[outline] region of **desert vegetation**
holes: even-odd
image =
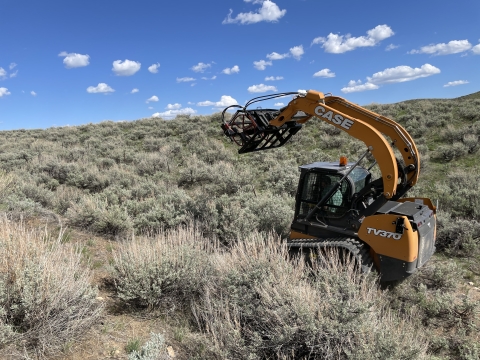
[[[364,278],[334,263],[312,270],[287,259],[282,240],[288,235],[298,177],[298,166],[315,161],[336,160],[342,154],[354,159],[364,151],[362,144],[321,121],[310,121],[287,146],[267,152],[239,155],[236,147],[221,136],[219,113],[208,116],[179,116],[171,122],[156,118],[127,122],[105,122],[72,127],[0,132],[0,205],[2,210],[0,296],[0,351],[13,358],[70,357],[70,346],[114,311],[99,299],[98,288],[130,317],[163,318],[174,335],[156,333],[131,343],[119,357],[135,359],[150,359],[153,350],[168,360],[167,344],[173,343],[184,358],[293,359],[427,359],[476,359],[480,356],[478,287],[480,275],[480,167],[478,160],[480,129],[480,96],[457,99],[413,100],[390,105],[370,104],[368,108],[398,121],[413,135],[422,157],[421,179],[408,195],[422,195],[438,203],[437,255],[422,271],[400,284],[381,287],[374,275]],[[99,237],[107,244],[106,259],[96,259],[81,233]]]

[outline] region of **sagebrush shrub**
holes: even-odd
[[[376,283],[372,280],[356,274],[352,267],[345,268],[334,260],[316,268],[312,277],[310,271],[301,261],[296,263],[289,260],[286,250],[276,237],[250,234],[240,241],[227,253],[215,254],[214,260],[219,276],[213,281],[208,283],[201,300],[195,304],[194,310],[200,329],[210,334],[217,350],[223,358],[248,359],[335,359],[344,358],[367,359],[376,358],[380,359],[391,358],[419,359],[425,356],[426,343],[413,323],[399,319],[385,309],[385,298],[378,290]]]
[[[52,238],[43,231],[28,230],[23,223],[15,223],[2,216],[0,220],[0,356],[2,347],[10,346],[23,346],[40,356],[44,354],[54,354],[61,350],[64,343],[74,341],[100,319],[103,306],[96,300],[97,290],[91,284],[91,275],[89,269],[83,265],[81,252],[72,245],[61,243],[61,231],[58,238]]]
[[[175,307],[203,332],[208,335],[217,358],[254,359],[290,359],[333,358],[378,359],[391,358],[420,359],[424,357],[427,343],[415,323],[408,318],[400,319],[386,309],[386,298],[379,290],[375,280],[356,273],[351,266],[346,268],[335,261],[328,261],[312,270],[301,259],[291,260],[279,237],[248,233],[228,250],[215,246],[191,226],[162,233],[155,237],[136,239],[119,247],[115,255],[112,274],[118,297],[129,304],[154,308]]]
[[[114,257],[113,278],[118,296],[125,302],[136,306],[153,308],[163,305],[168,306],[187,307],[203,292],[203,288],[213,277],[213,267],[209,259],[209,254],[214,246],[207,241],[195,227],[191,226],[186,228],[179,228],[168,231],[163,231],[152,238],[135,238],[131,241],[121,245]]]

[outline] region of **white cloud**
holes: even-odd
[[[374,28],[367,31],[367,36],[353,37],[349,34],[345,35],[339,35],[331,33],[326,38],[322,37],[318,37],[313,40],[311,44],[321,44],[327,53],[334,53],[338,54],[353,50],[359,47],[367,47],[374,46],[381,41],[394,35],[394,33],[388,25],[379,25]]]
[[[16,77],[18,73],[18,70],[16,70],[16,71],[10,74],[9,77],[12,78]]]
[[[0,68],[0,79],[2,79],[6,78],[7,73],[1,66]]]
[[[139,92],[139,89],[137,88],[135,88],[131,90],[132,95],[133,94]]]
[[[350,81],[347,87],[342,88],[341,90],[343,93],[347,93],[358,92],[369,90],[374,90],[379,88],[379,86],[371,83],[367,83],[363,84],[354,81]]]
[[[197,103],[197,106],[212,106],[224,108],[225,107],[238,104],[237,99],[236,101],[233,97],[226,95],[222,95],[220,101],[215,102],[209,101],[205,101]]]
[[[335,73],[331,72],[331,70],[327,68],[326,68],[317,72],[312,76],[316,77],[331,78],[332,78],[336,76]]]
[[[0,98],[4,96],[12,94],[8,91],[8,89],[4,87],[0,87]]]
[[[67,69],[80,67],[84,67],[88,65],[89,65],[89,60],[90,56],[86,54],[70,53],[63,51],[57,56],[64,57],[63,63]]]
[[[281,54],[274,52],[271,53],[266,55],[266,57],[270,60],[280,60],[286,58],[290,56],[288,53]]]
[[[290,52],[293,57],[297,60],[300,60],[303,54],[304,54],[303,45],[298,45],[300,46],[295,46],[291,48],[290,47]]]
[[[279,107],[280,107],[284,106],[284,103],[280,102],[278,102],[273,105]]]
[[[472,52],[475,54],[476,54],[480,55],[480,44],[477,45],[472,48]]]
[[[108,93],[116,91],[113,89],[105,83],[99,83],[96,87],[90,86],[87,88],[87,92],[90,93]]]
[[[207,68],[211,67],[211,64],[207,64],[200,62],[196,65],[192,66],[191,70],[193,70],[195,72],[199,72],[203,73]]]
[[[206,101],[199,102],[198,101],[197,106],[211,106],[215,105],[215,102],[209,101],[208,100]]]
[[[214,80],[218,77],[215,75],[210,78],[206,77],[202,77],[202,80]]]
[[[446,44],[445,43],[433,44],[426,46],[421,47],[420,50],[411,50],[408,54],[420,54],[420,53],[436,55],[446,55],[458,53],[466,51],[472,48],[472,46],[468,40],[453,40]]]
[[[275,81],[282,80],[285,79],[281,76],[279,76],[273,77],[275,76],[271,76],[269,77],[265,77],[265,81]]]
[[[235,65],[231,68],[224,68],[226,69],[222,70],[222,73],[229,75],[231,74],[238,73],[240,70],[238,65]]]
[[[12,62],[11,64],[10,62],[9,69],[12,70],[18,65],[16,63]]]
[[[152,117],[155,118],[169,118],[169,119],[173,118],[178,115],[184,115],[184,114],[188,115],[192,115],[196,113],[196,110],[187,107],[187,108],[180,109],[168,110],[164,112],[158,112],[153,114]]]
[[[168,110],[174,110],[181,109],[181,104],[177,103],[173,104],[168,104],[166,108]]]
[[[141,66],[140,62],[133,61],[126,59],[125,61],[117,60],[113,62],[113,66],[112,70],[114,71],[117,76],[129,76],[133,75],[140,70]]]
[[[367,77],[368,82],[373,83],[378,85],[382,84],[404,82],[414,80],[420,78],[427,77],[442,72],[438,68],[429,64],[425,64],[418,68],[412,68],[408,66],[398,66],[394,68],[388,68],[383,71],[375,73],[371,78]]]
[[[152,65],[148,67],[148,71],[152,73],[158,73],[158,68],[160,67],[160,63],[155,63],[157,64],[152,64]]]
[[[145,103],[154,102],[158,102],[159,100],[160,99],[156,96],[154,95],[145,101],[147,102]]]
[[[456,86],[466,84],[470,83],[469,82],[465,80],[456,80],[458,81],[453,81],[449,82],[442,87],[445,87]]]
[[[378,89],[381,84],[396,83],[409,81],[437,74],[441,72],[438,68],[429,64],[425,64],[418,68],[414,68],[407,66],[398,66],[394,68],[388,68],[383,71],[378,72],[372,75],[372,77],[367,77],[367,82],[363,83],[360,80],[356,81],[353,80],[349,82],[348,86],[341,89],[342,92],[347,93]]]
[[[272,66],[272,61],[269,61],[262,60],[258,61],[254,61],[254,67],[258,70],[265,70],[266,68],[266,66]]]
[[[148,109],[150,109],[150,110],[154,108],[155,107],[149,106]]]
[[[35,96],[38,94],[34,91],[29,92],[31,93],[31,95],[35,97]]]
[[[260,85],[253,85],[249,87],[248,88],[247,90],[251,93],[260,93],[270,91],[277,91],[277,88],[274,86],[270,86],[262,84],[258,84]]]
[[[184,77],[182,78],[177,78],[176,80],[178,83],[183,82],[189,82],[197,80],[194,78],[188,77]]]
[[[281,10],[275,3],[269,0],[261,1],[253,1],[253,4],[262,3],[261,8],[257,12],[239,13],[234,19],[231,16],[233,12],[232,8],[227,16],[228,17],[223,20],[222,24],[231,24],[235,23],[246,24],[250,24],[257,23],[262,21],[271,22],[276,22],[285,15],[286,11],[285,9]]]
[[[389,44],[385,49],[385,51],[389,51],[393,50],[400,47],[398,46],[400,45]]]

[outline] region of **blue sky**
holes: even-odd
[[[480,91],[480,0],[458,0],[454,2],[424,0],[323,2],[316,0],[262,0],[162,1],[84,0],[80,2],[16,0],[0,0],[0,129],[40,128],[101,122],[105,120],[129,120],[157,116],[169,119],[180,113],[211,114],[233,103],[243,104],[251,98],[272,93],[312,89],[340,96],[359,104],[390,103],[419,98],[451,98]],[[290,99],[264,102],[262,107],[278,107]]]

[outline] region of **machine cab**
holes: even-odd
[[[356,167],[343,182],[339,185],[338,189],[328,196],[328,192],[336,185],[355,163],[349,163],[340,166],[338,162],[316,162],[311,164],[300,166],[299,170],[301,172],[298,191],[296,197],[295,219],[305,218],[309,212],[317,206],[313,218],[317,217],[334,219],[344,217],[352,207],[352,201],[357,193],[370,183],[371,179],[371,175],[369,171],[359,166]],[[318,203],[323,200],[321,204]]]

